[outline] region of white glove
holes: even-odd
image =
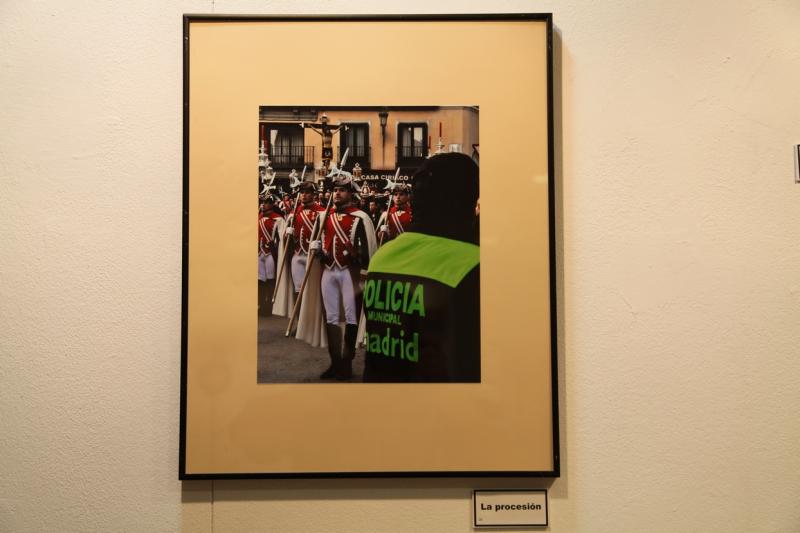
[[[285,231],[285,235],[289,236],[293,236],[294,234],[294,228],[292,227],[287,227]]]
[[[321,241],[319,240],[309,241],[309,251],[317,251],[321,250]]]
[[[385,232],[385,233],[389,231],[388,225],[385,224],[381,226],[380,227],[379,231],[381,232]]]

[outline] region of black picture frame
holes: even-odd
[[[553,19],[550,13],[508,13],[504,14],[457,14],[333,15],[224,15],[188,14],[183,16],[183,187],[182,233],[181,366],[179,458],[179,480],[238,479],[314,478],[457,477],[531,477],[552,478],[560,476],[558,396],[558,368],[556,264],[556,221],[554,147],[553,66]],[[392,21],[414,23],[432,21],[491,21],[540,22],[546,25],[547,141],[548,170],[547,183],[550,320],[550,349],[552,424],[552,468],[537,470],[479,470],[405,471],[390,470],[382,471],[256,471],[202,472],[187,470],[187,428],[189,349],[189,296],[190,193],[190,77],[191,73],[190,50],[190,27],[196,23],[264,23],[323,22],[334,24],[345,21],[370,22]]]

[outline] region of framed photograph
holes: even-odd
[[[552,74],[552,20],[549,14],[495,15],[291,16],[262,17],[191,15],[184,16],[184,203],[180,479],[284,477],[446,476],[559,476],[558,440]]]

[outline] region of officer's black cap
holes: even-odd
[[[475,162],[468,156],[458,153],[444,153],[432,157],[426,160],[415,174],[413,182],[414,186],[415,216],[418,209],[431,207],[439,210],[445,202],[449,210],[454,213],[462,211],[466,213],[473,212],[479,195],[479,171]]]

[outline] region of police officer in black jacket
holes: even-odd
[[[367,322],[365,339],[366,351],[364,382],[480,382],[480,268],[479,247],[475,244],[476,208],[479,192],[479,169],[470,157],[456,153],[435,155],[425,162],[413,178],[415,198],[413,223],[410,229],[382,247],[372,258],[364,289],[364,305]]]

